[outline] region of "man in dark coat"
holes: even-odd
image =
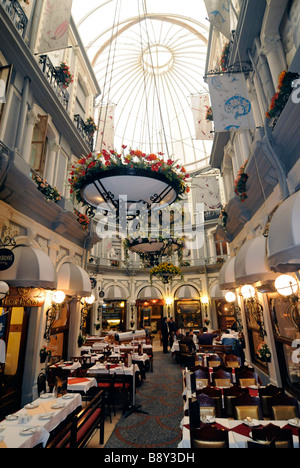
[[[200,336],[199,334],[198,342],[200,346],[203,345],[211,345],[213,344],[213,340],[218,337],[218,334],[213,333],[209,333],[207,328],[205,327],[203,328],[203,332]]]
[[[161,331],[163,347],[163,353],[168,353],[168,347],[170,334],[169,325],[169,320],[171,320],[166,318],[168,317],[164,317],[163,320],[161,327]]]

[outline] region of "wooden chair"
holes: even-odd
[[[260,385],[261,381],[257,373],[253,369],[245,368],[247,369],[241,368],[237,368],[235,371],[238,384],[242,387],[247,387]]]
[[[180,351],[179,360],[180,358],[180,363],[186,367],[190,368],[195,366],[195,354],[190,354],[188,346],[184,343],[179,343]]]
[[[116,377],[116,373],[110,374],[98,374],[100,373],[90,374],[89,372],[89,377],[94,377],[97,381],[97,385],[99,390],[103,390],[103,396],[105,408],[107,408],[109,417],[112,423],[111,412],[111,407],[116,415],[115,408],[115,388],[114,388]]]
[[[273,441],[270,443],[261,443],[252,441],[248,441],[247,444],[247,448],[252,449],[272,449],[276,448],[275,443],[275,441]]]
[[[253,419],[262,420],[262,412],[259,397],[252,397],[249,395],[244,395],[236,398],[233,402],[234,412],[234,419],[239,420],[243,420],[250,416]]]
[[[210,382],[210,378],[208,369],[206,368],[201,368],[203,369],[198,369],[194,371],[196,382],[196,388],[200,386],[205,387],[209,386]]]
[[[221,369],[219,369],[215,372],[213,372],[212,377],[214,386],[217,387],[230,387],[232,382],[232,374]]]
[[[202,428],[194,428],[190,430],[191,444],[191,448],[200,449],[200,448],[221,449],[229,449],[229,444],[228,431],[224,430],[218,429],[209,425]]]
[[[252,436],[255,441],[264,442],[268,443],[272,442],[276,443],[274,448],[294,448],[293,438],[293,434],[292,430],[286,429],[282,429],[275,425],[270,424],[262,428],[253,428],[252,432]]]
[[[224,404],[225,410],[225,414],[227,418],[233,418],[234,416],[234,409],[233,402],[234,402],[236,398],[246,395],[249,395],[249,390],[246,388],[242,388],[238,385],[234,385],[233,387],[223,389]]]
[[[223,364],[223,360],[222,359],[219,355],[215,354],[216,355],[210,356],[207,359],[207,363],[208,367],[215,368],[221,366]]]
[[[271,398],[277,395],[282,394],[284,395],[284,390],[275,386],[270,384],[266,387],[263,387],[258,389],[259,395],[261,402],[263,414],[264,418],[271,418],[271,410],[270,403],[269,403]]]
[[[241,358],[238,357],[234,355],[230,354],[231,355],[226,355],[225,359],[225,363],[226,367],[231,368],[240,368],[241,366]]]
[[[213,399],[215,403],[215,416],[219,418],[222,418],[223,414],[222,403],[222,390],[219,390],[208,386],[204,388],[199,390],[196,390],[196,398],[197,398],[199,397],[197,396],[202,394],[208,396],[208,397]]]
[[[299,416],[299,404],[296,398],[290,397],[283,394],[279,394],[270,398],[269,403],[271,411],[271,415],[273,420],[286,420],[300,417]]]
[[[208,416],[215,417],[217,416],[216,405],[216,400],[213,398],[203,393],[196,395],[196,398],[198,402],[200,410],[200,419],[201,417],[202,416]]]

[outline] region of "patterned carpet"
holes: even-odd
[[[143,411],[147,411],[148,415],[136,413],[131,414],[126,418],[122,417],[104,448],[176,448],[181,439],[180,423],[183,417],[182,382],[182,374],[181,367],[172,359],[171,354],[163,354],[160,350],[154,353],[154,369],[153,373],[147,371],[146,378],[141,387],[136,389],[136,405],[141,405]]]

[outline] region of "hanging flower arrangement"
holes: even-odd
[[[183,275],[180,269],[172,264],[164,262],[150,270],[150,281],[152,285],[153,277],[156,277],[161,280],[164,284],[169,284],[167,283],[172,282],[175,277],[180,277],[181,280],[183,280]]]
[[[257,358],[265,362],[271,362],[271,353],[268,345],[264,342],[260,344],[257,349]]]
[[[226,211],[227,207],[227,204],[226,206],[222,208],[220,213],[219,218],[221,222],[221,224],[223,228],[224,232],[227,232],[227,229],[228,215]]]
[[[209,107],[206,114],[206,120],[211,121],[213,121],[213,114],[212,107]]]
[[[237,179],[235,181],[234,185],[235,189],[234,190],[237,196],[240,197],[241,201],[244,202],[248,197],[246,191],[246,187],[247,181],[249,177],[248,174],[245,173],[245,169],[248,163],[248,159],[244,164],[239,170]]]
[[[223,72],[227,71],[229,58],[230,50],[230,42],[229,42],[225,44],[223,48],[220,60],[220,67]]]
[[[62,196],[56,187],[54,188],[49,185],[48,182],[36,173],[34,173],[33,176],[33,180],[37,185],[38,190],[44,195],[45,195],[47,201],[52,201],[56,203],[61,200]]]
[[[91,117],[89,117],[85,123],[85,129],[87,133],[91,136],[93,136],[96,131],[97,131],[97,127],[95,123],[93,118]]]
[[[266,115],[268,119],[278,119],[285,106],[288,101],[291,94],[293,90],[292,84],[295,79],[299,78],[299,74],[295,73],[283,71],[280,75],[279,80],[279,84],[277,93],[273,97],[271,101],[270,107]]]
[[[70,69],[68,65],[65,62],[61,62],[60,66],[56,68],[56,73],[58,77],[61,82],[64,89],[67,89],[71,83],[73,83],[74,78],[70,71]]]
[[[75,194],[77,201],[85,205],[86,203],[81,194],[84,187],[89,184],[92,183],[106,171],[111,171],[115,169],[132,169],[148,171],[151,173],[155,172],[164,175],[176,189],[177,195],[177,200],[181,199],[190,189],[187,184],[189,177],[185,168],[169,158],[166,162],[162,157],[164,153],[152,154],[148,155],[138,150],[131,150],[125,154],[126,146],[122,145],[123,152],[119,153],[115,150],[108,151],[104,149],[95,156],[91,153],[86,157],[80,159],[72,167],[69,180],[70,188],[70,192]]]
[[[81,226],[82,226],[83,230],[87,230],[90,223],[90,221],[89,217],[81,213],[77,210],[74,207],[74,212],[77,217],[77,220]]]

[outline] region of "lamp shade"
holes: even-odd
[[[281,275],[276,279],[275,283],[275,287],[279,294],[280,294],[287,297],[296,294],[298,291],[298,284],[297,280],[293,277],[289,275]]]
[[[219,284],[221,289],[224,290],[236,289],[235,269],[235,265],[236,257],[233,257],[226,261],[226,262],[222,267],[219,274]]]

